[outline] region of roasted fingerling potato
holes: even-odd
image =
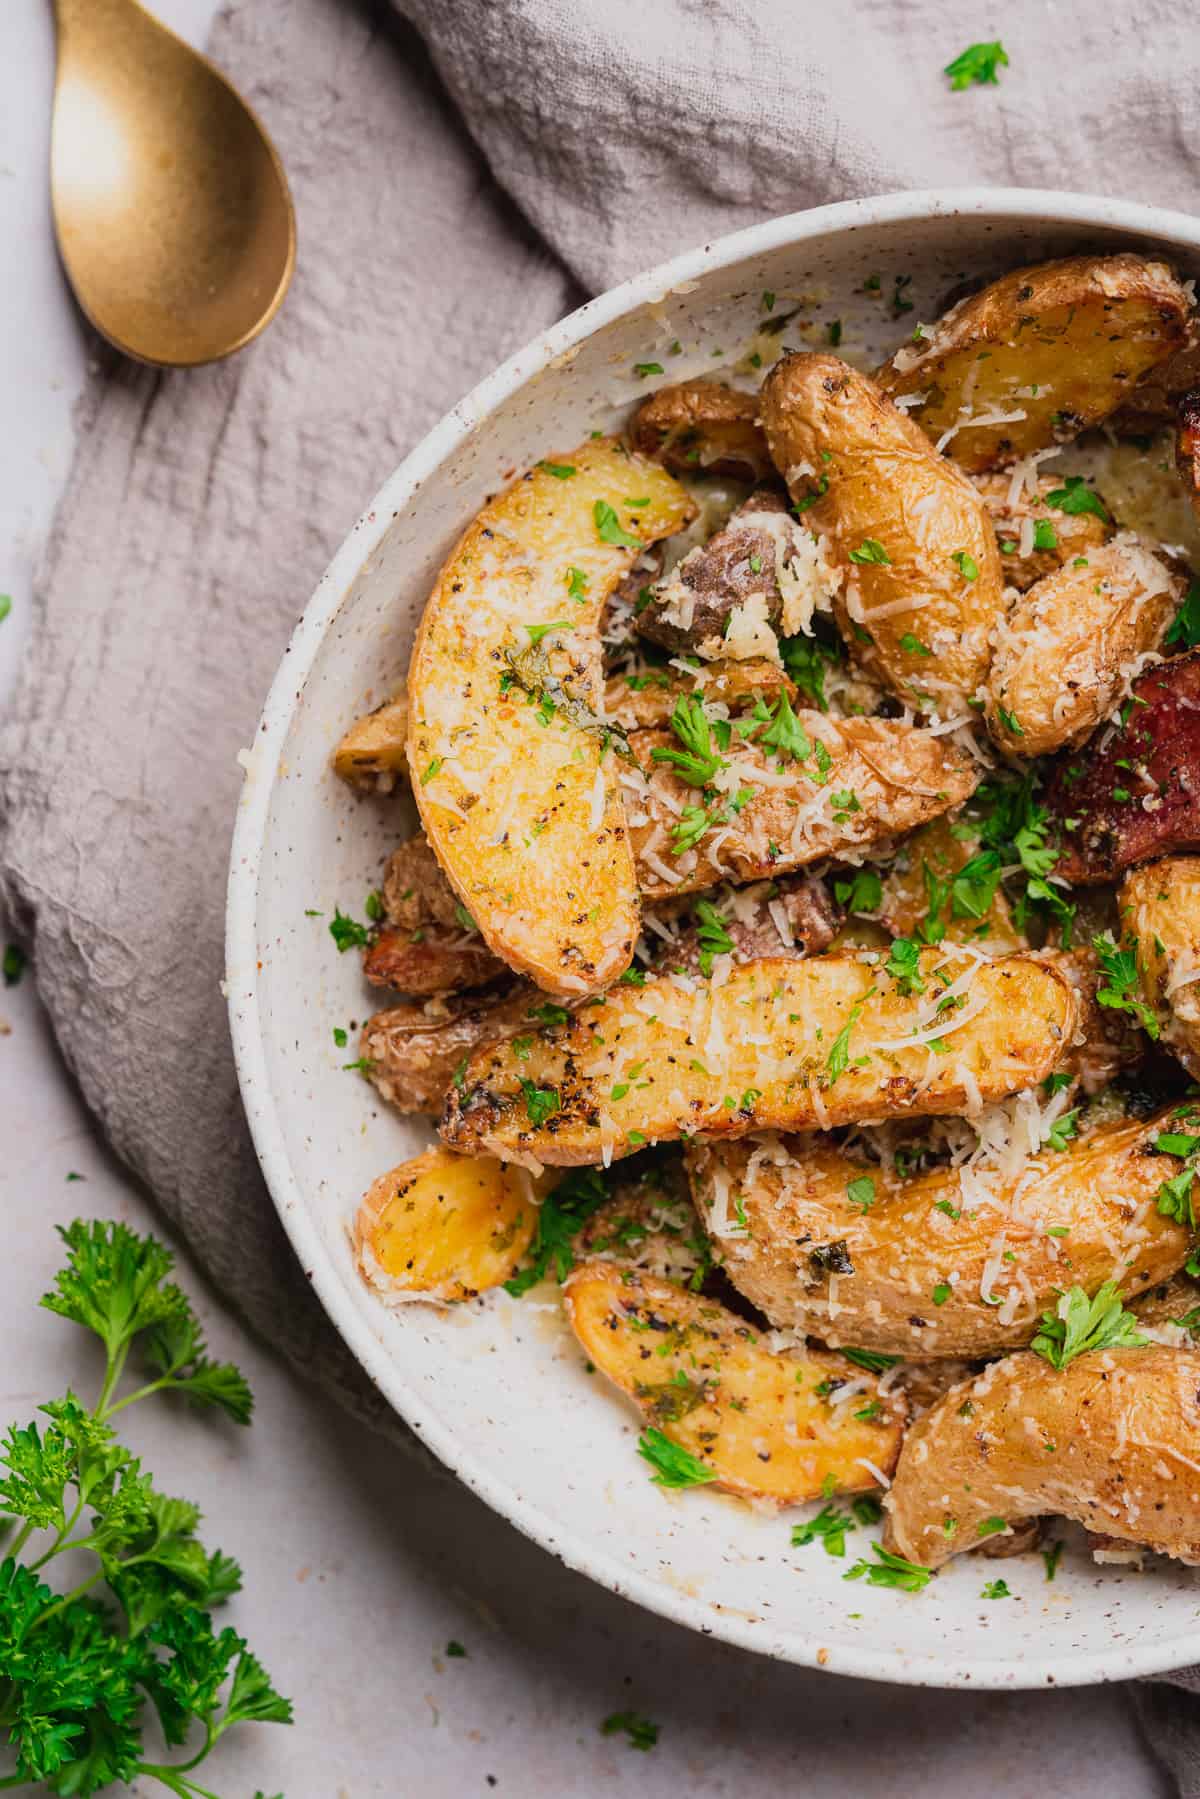
[[[806,523],[829,545],[829,559],[844,576],[835,603],[835,617],[857,660],[914,710],[951,716],[962,711],[987,672],[992,627],[1004,609],[999,551],[982,497],[960,471],[936,453],[922,431],[872,380],[828,353],[798,352],[785,355],[772,369],[762,389],[762,416],[771,452]]]
[[[1000,1137],[1008,1147],[907,1177],[819,1136],[692,1145],[686,1156],[694,1200],[733,1284],[776,1326],[802,1329],[833,1346],[848,1345],[914,1359],[991,1356],[1029,1344],[1063,1287],[1080,1286],[1090,1295],[1112,1279],[1130,1299],[1180,1270],[1190,1253],[1191,1231],[1150,1203],[1180,1162],[1155,1150],[1156,1137],[1171,1130],[1172,1108],[1147,1121],[1103,1124],[1076,1138],[1077,1113],[1065,1092],[1055,1106],[1028,1094],[988,1121],[990,1139]]]
[[[1194,1078],[1200,1079],[1200,857],[1169,857],[1137,869],[1126,877],[1120,890],[1121,918],[1136,945],[1137,975],[1141,994],[1157,1021],[1161,1038]]]
[[[1122,532],[1034,583],[997,626],[995,651],[986,684],[986,719],[991,736],[1006,753],[1030,758],[1083,743],[1101,721],[1114,711],[1145,653],[1156,650],[1179,609],[1187,578],[1134,532]]]
[[[861,717],[838,721],[810,709],[783,715],[787,741],[781,740],[779,725],[766,727],[767,746],[733,732],[724,752],[693,701],[683,738],[669,732],[640,733],[630,740],[634,763],[620,774],[640,889],[647,900],[710,888],[726,878],[750,882],[899,836],[966,800],[978,784],[978,765],[945,739],[894,720]],[[687,749],[697,733],[708,746],[703,767]],[[694,781],[707,772],[710,783],[700,791]]]
[[[641,672],[612,674],[605,683],[604,717],[628,733],[646,729],[667,728],[678,700],[700,694],[709,702],[726,706],[734,713],[752,710],[758,698],[773,705],[785,693],[794,704],[797,688],[780,664],[761,657],[738,661],[729,660],[703,663],[685,674],[676,664],[668,668],[655,667]]]
[[[482,987],[508,974],[507,967],[486,946],[473,921],[444,876],[423,834],[418,834],[394,850],[386,866],[381,890],[384,919],[373,931],[363,959],[363,972],[369,982],[422,998]]]
[[[1073,257],[1015,270],[964,299],[934,325],[920,327],[917,339],[902,346],[877,374],[878,383],[892,397],[923,395],[910,411],[913,421],[953,460],[971,473],[1006,466],[1102,422],[1133,395],[1140,380],[1184,346],[1193,302],[1168,265],[1127,252],[1103,257]]]
[[[360,1055],[363,1071],[382,1098],[403,1114],[439,1114],[456,1072],[480,1046],[537,1023],[538,1010],[549,1002],[530,984],[510,983],[505,987],[453,995],[427,1004],[402,1003],[377,1012],[367,1020],[360,1035]]]
[[[569,1321],[589,1360],[637,1405],[647,1423],[698,1465],[690,1479],[662,1484],[712,1484],[741,1497],[781,1507],[841,1492],[871,1491],[881,1486],[896,1463],[905,1415],[903,1396],[843,1358],[820,1350],[770,1351],[757,1330],[716,1302],[652,1275],[595,1259],[578,1265],[566,1281],[565,1302]]]
[[[758,417],[758,395],[740,391],[710,380],[698,379],[662,387],[642,402],[631,420],[630,439],[637,452],[656,458],[676,475],[717,475],[748,482],[760,481],[774,472]]]
[[[910,1428],[886,1500],[885,1546],[911,1562],[932,1568],[1033,1517],[1054,1515],[1076,1520],[1092,1531],[1191,1563],[1200,1561],[1200,1515],[1197,1510],[1197,1468],[1200,1464],[1200,1351],[1148,1344],[1082,1353],[1061,1368],[1028,1351],[993,1362],[975,1380],[958,1386]]]
[[[693,516],[694,503],[660,465],[628,451],[613,439],[598,438],[559,460],[541,462],[483,508],[443,567],[419,627],[409,674],[409,760],[422,823],[436,857],[493,954],[552,994],[569,997],[609,983],[629,965],[640,926],[636,879],[618,783],[619,752],[603,719],[599,621],[607,596],[647,545],[681,528]]]
[[[514,1273],[531,1241],[537,1214],[537,1186],[528,1171],[487,1158],[463,1158],[436,1147],[379,1177],[365,1196],[356,1218],[352,1235],[357,1264],[368,1285],[388,1304],[419,1300],[442,1304],[458,1303],[495,1287]]]
[[[668,973],[617,987],[582,1008],[564,1024],[539,1031],[517,1051],[503,1041],[472,1056],[451,1089],[440,1127],[444,1140],[458,1151],[542,1164],[586,1164],[621,1157],[649,1143],[695,1136],[736,1137],[764,1130],[802,1130],[912,1116],[953,1113],[1000,1099],[1051,1075],[1071,1057],[1081,1004],[1072,984],[1050,963],[1019,955],[988,961],[963,948],[923,951],[902,976],[852,955],[714,965],[712,979],[690,982]]]

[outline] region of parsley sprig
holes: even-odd
[[[181,1289],[168,1279],[174,1259],[162,1245],[117,1223],[76,1223],[61,1231],[69,1255],[43,1305],[94,1332],[105,1347],[105,1372],[98,1399],[90,1409],[72,1392],[39,1408],[45,1421],[10,1427],[0,1447],[0,1507],[12,1515],[13,1533],[0,1572],[0,1722],[16,1765],[0,1786],[39,1782],[50,1793],[86,1797],[119,1782],[153,1779],[183,1799],[212,1799],[191,1774],[232,1726],[242,1721],[291,1722],[291,1708],[236,1630],[214,1628],[211,1612],[241,1588],[241,1570],[222,1550],[207,1551],[196,1536],[199,1508],[158,1491],[139,1460],[117,1438],[112,1421],[122,1410],[157,1392],[174,1391],[246,1425],[253,1409],[249,1387],[235,1366],[210,1360],[195,1313]],[[148,1701],[168,1748],[185,1750],[177,1761],[147,1761],[142,1730]],[[60,1592],[48,1585],[43,1573],[67,1551],[75,1584]],[[132,1353],[150,1377],[118,1397]]]
[[[656,746],[651,752],[653,761],[671,763],[677,776],[688,784],[697,787],[705,787],[726,764],[714,747],[712,726],[700,697],[693,695],[681,695],[676,702],[670,718],[670,726],[682,748]]]
[[[1110,931],[1093,938],[1092,943],[1103,979],[1096,992],[1096,1000],[1104,1008],[1129,1013],[1152,1039],[1158,1039],[1160,1028],[1153,1010],[1141,999],[1138,987],[1136,948],[1130,943],[1117,944]]]
[[[1111,1347],[1135,1347],[1144,1345],[1148,1340],[1139,1334],[1137,1315],[1123,1309],[1118,1283],[1108,1280],[1090,1298],[1084,1289],[1077,1286],[1063,1293],[1056,1308],[1043,1313],[1041,1326],[1030,1347],[1057,1369],[1063,1369],[1080,1354]]]

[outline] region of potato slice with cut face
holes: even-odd
[[[722,1490],[784,1507],[834,1493],[873,1490],[896,1464],[905,1416],[904,1400],[896,1393],[882,1393],[877,1379],[841,1357],[816,1350],[771,1353],[753,1327],[721,1305],[654,1276],[601,1260],[580,1264],[567,1279],[565,1301],[568,1318],[589,1359],[640,1408],[646,1421],[701,1465]]]
[[[1156,649],[1177,611],[1185,588],[1184,577],[1134,532],[1121,532],[1108,543],[1090,548],[1078,567],[1074,561],[1032,585],[998,626],[996,648],[986,685],[986,717],[990,735],[1010,754],[1032,757],[1082,743],[1120,701],[1124,685],[1144,653]]]
[[[379,1177],[365,1196],[354,1223],[353,1242],[359,1269],[368,1285],[389,1304],[417,1300],[447,1303],[466,1300],[500,1284],[514,1273],[532,1238],[537,1212],[535,1183],[527,1172],[488,1158],[470,1159],[435,1148]]]
[[[828,540],[827,556],[845,575],[834,603],[836,620],[859,661],[915,709],[950,716],[963,710],[986,673],[990,654],[989,631],[1003,610],[999,550],[982,498],[960,471],[936,454],[923,433],[872,380],[830,354],[804,352],[787,354],[770,371],[762,391],[762,416],[773,456],[807,525]]]
[[[1196,1500],[1200,1445],[1200,1351],[1149,1345],[1084,1352],[1058,1370],[1040,1356],[1026,1351],[993,1363],[973,1381],[958,1386],[910,1428],[886,1503],[885,1547],[922,1566],[935,1567],[997,1534],[996,1519],[1012,1524],[1050,1514],[1076,1520],[1104,1536],[1142,1545],[1192,1564],[1200,1560],[1200,1520]]]
[[[738,480],[757,481],[774,472],[758,416],[758,395],[733,389],[711,380],[698,379],[661,387],[640,404],[631,422],[630,435],[634,447],[646,456],[655,457],[676,474],[721,475]]]
[[[761,657],[744,660],[705,663],[686,674],[679,667],[654,668],[640,674],[616,674],[607,678],[605,690],[605,717],[628,732],[667,727],[677,699],[701,693],[707,701],[727,704],[733,713],[751,709],[759,696],[767,703],[774,703],[785,693],[793,703],[797,689],[782,667]]]
[[[630,453],[612,439],[591,440],[562,461],[543,462],[483,508],[443,567],[419,628],[409,674],[409,760],[424,828],[439,862],[494,954],[550,992],[566,996],[605,985],[627,967],[638,933],[638,896],[618,783],[620,760],[598,711],[602,692],[599,621],[605,600],[645,545],[682,527],[695,511],[689,497],[659,465]]]
[[[546,1027],[516,1053],[509,1042],[491,1044],[472,1057],[449,1096],[440,1131],[448,1143],[466,1153],[485,1152],[532,1163],[585,1164],[626,1155],[647,1142],[675,1140],[685,1135],[740,1136],[765,1129],[809,1129],[902,1116],[951,1113],[1004,1097],[1047,1076],[1070,1055],[1080,1013],[1080,999],[1060,970],[1022,955],[985,960],[962,947],[923,952],[903,978],[849,955],[800,960],[766,958],[736,967],[715,965],[712,981],[690,981],[668,974],[614,989],[558,1027]]]
[[[923,395],[910,416],[959,466],[973,472],[1004,466],[1099,423],[1131,397],[1140,378],[1183,346],[1192,301],[1168,266],[1127,252],[1105,257],[1074,257],[1015,270],[957,304],[916,342],[903,345],[876,376],[889,396]]]
[[[340,778],[361,791],[385,794],[391,792],[398,781],[408,778],[407,747],[408,711],[407,695],[402,691],[354,722],[344,734],[334,753],[333,766]]]
[[[1138,869],[1126,877],[1120,892],[1121,916],[1136,940],[1138,980],[1143,996],[1158,1020],[1163,1039],[1194,1078],[1200,1078],[1200,857],[1171,857]]]
[[[1191,1232],[1152,1205],[1162,1183],[1182,1166],[1153,1148],[1158,1133],[1171,1130],[1172,1108],[1152,1120],[1097,1125],[1082,1139],[1042,1137],[1069,1115],[1070,1095],[1065,1092],[1050,1106],[1028,1094],[987,1119],[989,1139],[1001,1144],[958,1167],[942,1166],[904,1178],[824,1137],[752,1139],[691,1147],[687,1157],[694,1198],[733,1284],[777,1326],[803,1329],[832,1345],[849,1345],[915,1359],[988,1356],[1028,1344],[1064,1286],[1081,1285],[1090,1295],[1112,1278],[1129,1299],[1181,1269],[1190,1251]]]

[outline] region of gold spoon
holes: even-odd
[[[256,116],[212,65],[148,15],[136,0],[54,0],[58,31],[58,59],[51,152],[52,205],[60,253],[77,300],[93,326],[121,351],[148,364],[190,367],[219,359],[244,346],[269,323],[283,301],[295,264],[295,221],[287,180],[276,152]]]

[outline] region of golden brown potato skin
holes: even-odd
[[[798,505],[819,496],[802,515],[813,530],[828,535],[831,559],[846,575],[834,607],[838,623],[858,658],[908,704],[947,715],[962,709],[987,672],[990,629],[1003,610],[999,550],[981,497],[959,470],[935,453],[924,434],[873,381],[830,354],[801,352],[783,356],[770,372],[762,389],[762,416],[771,452]],[[887,563],[858,560],[879,544]]]
[[[972,472],[1008,465],[1029,453],[1069,439],[1106,418],[1131,396],[1140,378],[1183,346],[1192,302],[1167,265],[1129,253],[1103,257],[1073,257],[1015,270],[954,306],[917,344],[904,345],[876,377],[890,396],[923,393],[928,397],[911,411],[914,420],[958,465]],[[1024,416],[990,424],[965,425],[966,417],[1021,412]]]
[[[645,1420],[709,1468],[724,1491],[782,1507],[837,1492],[872,1490],[879,1485],[873,1468],[887,1476],[898,1455],[905,1413],[902,1395],[880,1393],[878,1381],[841,1357],[816,1350],[772,1353],[745,1321],[722,1306],[649,1274],[597,1259],[577,1266],[566,1282],[565,1305],[572,1328],[591,1361],[640,1407]],[[836,1407],[837,1389],[848,1388],[854,1399]],[[869,1420],[853,1416],[873,1403],[876,1409]]]
[[[442,872],[424,835],[419,833],[396,849],[386,865],[382,888],[385,923],[375,931],[363,959],[364,974],[369,982],[422,998],[488,985],[507,973],[506,966],[487,948]]]
[[[1155,367],[1134,388],[1128,400],[1108,422],[1121,435],[1134,436],[1148,435],[1175,420],[1178,401],[1188,390],[1200,386],[1200,322],[1194,312],[1189,319],[1184,344],[1167,359]]]
[[[1012,497],[1013,476],[1006,472],[975,475],[971,480],[983,499],[996,534],[1004,583],[1023,592],[1036,582],[1105,543],[1113,535],[1113,527],[1092,512],[1068,514],[1047,505],[1046,496],[1062,487],[1062,477],[1037,476],[1035,496],[1030,497],[1028,481],[1020,482],[1017,497]],[[1055,540],[1053,547],[1021,549],[1022,540],[1031,534],[1025,527],[1027,519],[1034,528],[1050,526]]]
[[[993,1363],[975,1381],[958,1386],[911,1427],[886,1501],[885,1546],[911,1561],[932,1568],[981,1543],[980,1526],[995,1516],[1016,1523],[1047,1514],[1070,1518],[1107,1537],[1140,1544],[1187,1562],[1200,1561],[1200,1513],[1197,1508],[1200,1455],[1200,1351],[1152,1346],[1085,1352],[1059,1371],[1038,1355],[1025,1351]]]
[[[630,424],[630,440],[639,452],[657,459],[676,475],[708,474],[755,482],[774,472],[758,416],[758,395],[732,389],[714,381],[698,379],[662,387],[640,404]]]
[[[809,758],[783,766],[792,779],[779,783],[776,759],[748,740],[726,758],[738,771],[737,787],[754,793],[739,812],[725,816],[725,807],[717,806],[718,823],[691,849],[675,854],[673,834],[683,808],[698,804],[698,791],[679,778],[669,762],[654,760],[654,751],[679,748],[672,733],[639,733],[630,743],[646,785],[633,788],[628,769],[622,776],[641,892],[650,900],[710,888],[726,878],[749,882],[902,834],[966,800],[978,784],[978,765],[944,739],[895,720],[857,717],[838,722],[816,711],[802,710],[795,715],[813,750]],[[829,759],[823,771],[816,759],[816,745],[823,745]]]
[[[422,823],[439,862],[493,954],[553,994],[574,996],[618,978],[632,956],[639,928],[638,893],[618,780],[618,757],[596,712],[603,699],[599,626],[606,599],[646,545],[681,528],[694,514],[694,503],[658,463],[636,456],[613,439],[589,440],[561,461],[542,462],[482,508],[443,566],[418,629],[409,675],[409,762]]]
[[[734,1222],[720,1242],[729,1279],[777,1326],[796,1326],[833,1345],[851,1345],[917,1359],[988,1356],[1028,1344],[1063,1286],[1081,1285],[1092,1294],[1109,1278],[1119,1281],[1124,1297],[1135,1296],[1171,1276],[1189,1256],[1190,1233],[1146,1204],[1180,1164],[1151,1150],[1155,1135],[1169,1126],[1169,1109],[1151,1121],[1100,1126],[1060,1151],[1045,1149],[1014,1178],[991,1177],[992,1198],[965,1187],[959,1169],[939,1168],[903,1180],[844,1152],[826,1137],[751,1140],[691,1147],[686,1159],[698,1212],[709,1221],[719,1192],[723,1214],[736,1219],[735,1200],[740,1198],[748,1232]],[[849,1198],[849,1184],[865,1175],[873,1181],[875,1200],[865,1212]],[[851,1271],[836,1273],[836,1289],[818,1254],[840,1244]],[[995,1264],[987,1301],[982,1293],[989,1262]]]
[[[479,1046],[524,1029],[543,998],[530,984],[516,984],[506,990],[461,995],[429,1008],[413,1003],[396,1005],[374,1014],[364,1025],[360,1039],[360,1052],[367,1065],[367,1075],[384,1099],[403,1113],[439,1113],[456,1070]]]
[[[925,998],[906,997],[883,971],[846,954],[798,961],[766,957],[689,986],[669,976],[649,976],[640,987],[621,986],[585,1006],[560,1028],[541,1030],[521,1056],[503,1041],[474,1055],[448,1097],[440,1129],[445,1140],[461,1152],[556,1164],[592,1164],[629,1154],[646,1142],[677,1140],[683,1133],[732,1138],[768,1129],[792,1130],[964,1111],[973,1079],[985,1104],[1043,1079],[1070,1057],[1080,1015],[1079,997],[1059,969],[1026,956],[998,958],[972,969],[964,951],[924,951],[920,964]],[[941,987],[931,988],[935,966],[942,966],[947,984],[962,971],[970,986],[950,1055],[905,1043],[919,1020],[934,1016]]]
[[[406,693],[401,692],[353,723],[340,740],[333,757],[334,771],[350,785],[362,791],[385,794],[391,792],[398,781],[408,777],[407,750],[408,706]]]
[[[1080,568],[1072,561],[1032,585],[998,626],[996,648],[987,681],[985,713],[990,735],[1009,754],[1038,756],[1082,743],[1119,702],[1138,655],[1157,648],[1179,607],[1185,584],[1180,574],[1134,532],[1122,532],[1106,543],[1090,548]]]
[[[1194,1078],[1200,1078],[1200,856],[1175,856],[1138,868],[1126,877],[1119,892],[1122,920],[1136,940],[1139,983],[1143,997],[1158,1017],[1163,1039]]]
[[[535,1185],[527,1173],[488,1158],[462,1159],[436,1147],[379,1177],[368,1191],[356,1217],[352,1239],[356,1262],[365,1281],[387,1303],[420,1300],[441,1304],[459,1303],[498,1285],[515,1272],[531,1240],[537,1216]]]

